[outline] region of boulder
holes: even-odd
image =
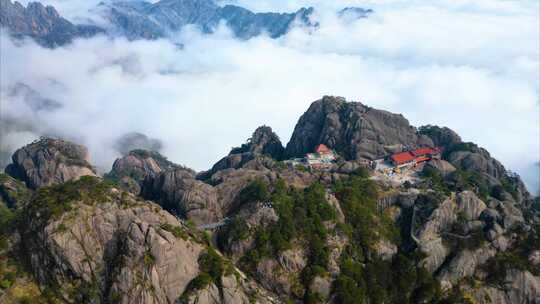
[[[477,172],[486,174],[496,179],[499,179],[505,176],[506,171],[502,164],[496,160],[492,158],[488,152],[484,149],[480,148],[476,148],[472,151],[457,150],[452,152],[447,156],[447,160],[453,165],[464,170]]]
[[[43,137],[39,140],[19,149],[13,154],[12,159],[13,163],[6,168],[6,173],[17,179],[24,181],[29,188],[34,189],[45,186],[62,183],[72,180],[76,180],[83,176],[97,176],[96,172],[89,162],[89,157],[87,148],[64,140]]]
[[[196,291],[181,300],[180,303],[191,304],[247,304],[252,303],[246,289],[233,274],[229,276],[223,276],[221,279],[221,286],[218,287],[215,283],[211,283],[206,287]]]
[[[461,143],[462,141],[460,137],[457,133],[450,129],[446,127],[442,127],[429,125],[419,127],[419,133],[429,137],[435,146],[443,147],[446,148],[451,146],[455,144]]]
[[[456,168],[450,163],[444,160],[440,159],[432,159],[426,163],[423,170],[427,170],[432,169],[437,170],[435,171],[440,172],[443,177],[449,176],[450,174],[456,170]]]

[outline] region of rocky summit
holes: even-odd
[[[433,145],[432,140],[428,137],[418,134],[415,128],[401,115],[371,108],[360,103],[350,103],[339,97],[326,96],[320,100],[313,103],[300,119],[294,130],[291,140],[287,145],[286,154],[291,157],[300,156],[312,150],[314,146],[320,143],[330,146],[347,159],[375,159],[396,151],[400,151],[404,149],[421,145]]]
[[[402,116],[338,97],[326,96],[312,104],[299,120],[286,148],[269,126],[258,127],[247,142],[235,148],[206,172],[197,172],[169,161],[157,151],[138,149],[123,153],[106,175],[98,176],[90,163],[86,147],[64,140],[44,137],[16,151],[5,173],[0,175],[0,303],[379,303],[474,303],[525,304],[540,303],[540,200],[529,193],[518,175],[510,172],[484,149],[473,143],[465,142],[451,129],[432,125],[414,127]]]

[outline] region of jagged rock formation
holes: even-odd
[[[48,47],[53,47],[65,44],[70,42],[74,39],[80,37],[90,37],[102,32],[104,30],[94,25],[75,25],[60,16],[53,6],[44,6],[38,2],[29,2],[26,8],[18,2],[11,3],[11,0],[0,0],[0,26],[7,28],[13,36],[20,38],[27,36],[33,38],[39,43]]]
[[[344,99],[339,97],[326,96],[319,100],[314,102],[298,121],[291,139],[286,148],[286,156],[291,157],[298,157],[312,151],[316,145],[322,143],[335,150],[347,160],[362,159],[374,159],[383,157],[393,152],[400,151],[405,148],[411,148],[416,146],[419,140],[416,129],[401,115],[371,108],[357,102],[348,102]]]
[[[24,181],[28,187],[34,189],[77,179],[85,175],[96,176],[97,174],[89,162],[88,150],[83,146],[59,139],[47,138],[42,138],[18,150],[13,154],[12,159],[13,163],[6,167],[6,173],[17,179]]]
[[[138,150],[132,150],[125,156],[116,160],[113,164],[112,171],[106,176],[117,181],[118,181],[123,188],[135,194],[140,194],[142,184],[146,178],[153,177],[164,171],[171,170],[181,167],[169,161],[159,153],[154,151]]]
[[[274,133],[270,127],[266,126],[261,126],[255,130],[248,142],[238,147],[232,149],[228,156],[224,157],[219,161],[207,172],[200,175],[202,179],[208,178],[218,171],[230,168],[238,169],[250,161],[259,158],[259,161],[264,161],[263,157],[266,156],[278,160],[282,158],[284,150],[283,146],[278,136]]]

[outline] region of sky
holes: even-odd
[[[193,28],[185,28],[172,38],[153,41],[131,41],[101,37],[77,40],[73,44],[52,50],[43,48],[30,41],[15,44],[2,32],[0,48],[0,92],[3,121],[16,121],[22,125],[4,132],[1,150],[12,151],[42,134],[53,134],[71,139],[89,146],[93,163],[106,172],[118,154],[113,143],[125,133],[136,131],[161,140],[163,144],[162,153],[173,161],[200,170],[206,169],[248,138],[258,125],[270,125],[286,144],[300,115],[306,111],[310,103],[326,95],[340,96],[375,107],[403,114],[415,126],[433,124],[451,127],[466,141],[472,141],[485,148],[509,169],[520,174],[532,192],[540,192],[540,108],[539,103],[540,81],[540,5],[538,1],[455,0],[451,1],[407,1],[235,0],[219,2],[240,5],[255,11],[294,11],[303,6],[314,6],[320,26],[317,30],[295,27],[286,35],[276,40],[263,36],[246,41],[236,40],[224,25],[215,34],[203,35]],[[54,5],[61,14],[72,20],[97,19],[91,8],[99,1],[48,0],[42,2]],[[339,20],[334,13],[348,5],[374,9],[374,13],[364,20]],[[35,108],[28,100],[37,98],[55,101],[59,106]],[[35,90],[31,97],[12,90],[20,82]]]

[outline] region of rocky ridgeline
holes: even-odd
[[[335,97],[327,96],[313,104],[300,119],[286,148],[268,126],[257,128],[247,143],[235,148],[208,171],[199,173],[172,163],[155,151],[134,150],[119,158],[105,178],[97,177],[90,164],[84,147],[63,140],[44,138],[15,151],[12,163],[0,179],[0,303],[16,303],[24,294],[30,302],[58,301],[92,303],[374,303],[540,303],[540,200],[529,195],[518,176],[511,174],[485,150],[471,143],[465,143],[450,129],[433,126],[413,127],[401,116]],[[444,146],[443,158],[427,162],[420,183],[394,186],[371,180],[364,161],[418,146]],[[307,152],[323,142],[342,156],[327,170],[291,167],[280,160]],[[20,270],[13,269],[13,261],[24,267]]]

